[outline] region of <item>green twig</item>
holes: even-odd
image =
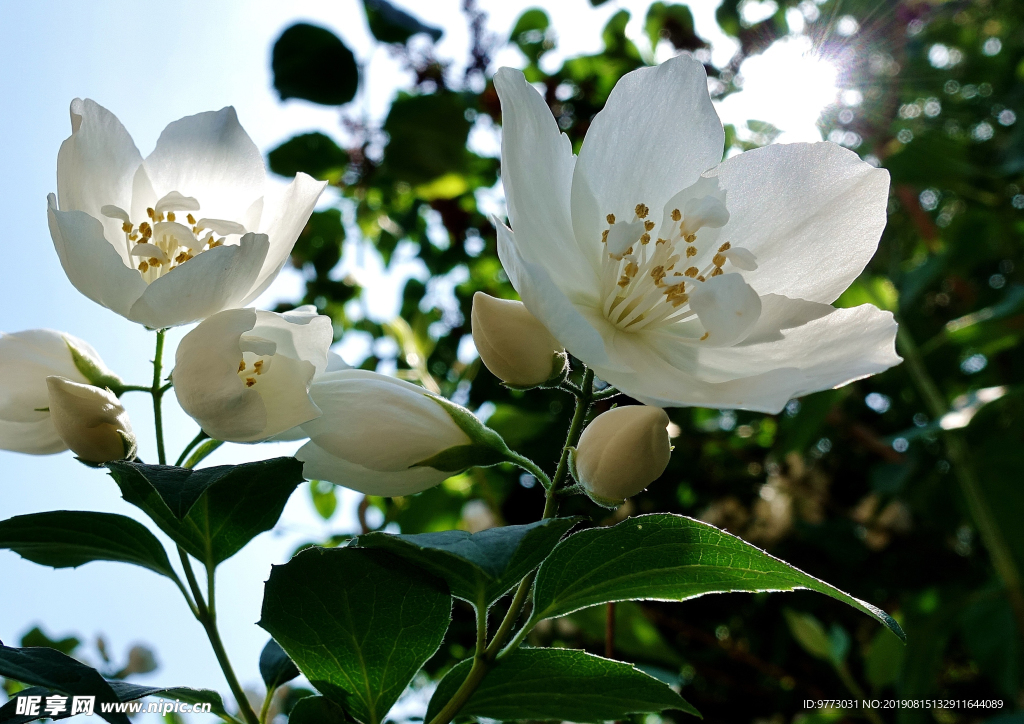
[[[156,349],[153,364],[153,383],[150,391],[153,398],[154,420],[159,464],[166,465],[166,458],[163,433],[161,401],[165,390],[161,388],[162,358],[166,329],[161,329],[156,331]]]
[[[1014,612],[1019,632],[1024,636],[1024,588],[1021,575],[1012,552],[984,495],[981,485],[971,461],[968,446],[958,431],[950,430],[943,433],[946,452],[973,519],[998,575],[1003,581]],[[946,400],[931,376],[916,344],[904,325],[900,324],[897,335],[897,343],[905,362],[904,366],[925,402],[930,414],[937,420],[949,411]]]
[[[219,664],[238,705],[240,714],[247,724],[259,724],[259,720],[248,700],[232,668],[216,625],[216,617],[214,599],[213,572],[208,566],[208,592],[210,597],[209,606],[203,599],[202,594],[187,554],[182,547],[178,546],[179,557],[197,607],[197,618],[203,626]]]
[[[505,642],[522,614],[531,590],[535,575],[532,571],[521,581],[511,604],[489,645],[481,653],[479,645],[480,622],[478,618],[478,647],[469,673],[456,692],[429,724],[449,724],[473,694],[487,673],[499,659],[514,651],[522,642],[532,628],[527,622],[506,647]],[[542,520],[557,515],[559,487],[567,478],[569,449],[577,444],[594,398],[593,384],[594,372],[588,368],[584,375],[582,387],[571,389],[577,400],[574,413],[556,472],[547,488]],[[538,475],[528,467],[523,467],[533,474]],[[523,457],[528,464],[537,466]],[[546,477],[537,476],[542,482]],[[523,466],[520,461],[515,460],[516,464]]]
[[[151,393],[153,389],[151,385],[126,385],[118,387],[115,392],[119,395],[128,392],[133,391]]]
[[[181,466],[185,460],[189,452],[191,452],[193,448],[209,437],[204,431],[201,430],[196,436],[183,450],[175,463],[175,466]]]
[[[275,692],[277,691],[278,686],[269,686],[259,716],[259,724],[265,724]]]
[[[543,470],[538,465],[528,458],[512,451],[506,459],[532,475],[540,481],[545,489],[550,489],[552,484],[551,480]]]

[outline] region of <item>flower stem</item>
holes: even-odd
[[[262,706],[259,716],[259,724],[265,724],[267,719],[271,704],[278,687],[274,686],[269,687]]]
[[[154,420],[159,464],[166,465],[166,458],[163,431],[161,402],[165,388],[161,388],[162,361],[165,333],[165,328],[156,331],[156,349],[153,364],[153,383],[150,391],[153,398]]]
[[[259,724],[259,720],[248,700],[232,668],[216,625],[216,617],[214,597],[213,570],[208,566],[208,587],[209,603],[204,600],[187,553],[178,545],[178,554],[196,605],[197,618],[203,626],[219,664],[238,705],[240,714],[247,724]]]
[[[971,460],[968,447],[962,436],[955,429],[943,432],[945,448],[968,508],[984,544],[990,555],[994,568],[1006,587],[1020,633],[1024,636],[1024,587],[1021,575],[1011,550],[985,497]],[[900,324],[897,335],[899,350],[905,360],[905,368],[916,386],[933,418],[938,419],[948,411],[946,400],[929,373],[914,339],[910,335],[905,326]]]
[[[508,655],[520,645],[533,627],[528,624],[523,626],[506,648],[505,643],[522,614],[536,575],[532,572],[522,579],[506,614],[486,649],[480,650],[479,641],[470,671],[456,692],[429,724],[449,724],[473,694],[487,673],[499,658]],[[593,387],[594,372],[587,368],[581,388],[571,390],[576,397],[576,407],[554,477],[545,486],[547,490],[542,519],[553,517],[558,513],[558,488],[567,478],[569,450],[578,443],[585,421],[595,397]],[[536,465],[524,457],[514,462],[543,481],[547,478]],[[525,465],[524,461],[538,470],[541,476]],[[480,629],[478,618],[478,637]]]
[[[203,431],[201,430],[196,436],[183,450],[175,463],[175,466],[181,466],[191,451],[204,440],[210,437]]]

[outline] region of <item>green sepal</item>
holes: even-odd
[[[526,391],[534,389],[552,389],[557,388],[566,381],[571,370],[568,358],[568,354],[563,350],[552,355],[552,372],[548,379],[541,383],[536,385],[517,385],[502,381],[502,385],[509,389],[522,391]]]
[[[452,446],[409,467],[430,467],[446,472],[457,473],[472,467],[486,467],[509,461],[513,454],[500,434],[485,425],[470,411],[444,398],[432,395],[431,399],[444,408],[454,422],[470,439],[470,444]]]
[[[116,430],[121,439],[124,453],[124,459],[129,460],[135,460],[137,453],[137,441],[135,437],[128,434],[121,430]]]
[[[445,472],[456,474],[472,467],[487,467],[506,461],[506,456],[493,448],[487,447],[477,444],[470,444],[451,447],[431,457],[416,463],[410,467],[430,467]]]
[[[117,397],[124,392],[124,382],[116,375],[105,371],[91,358],[76,347],[67,337],[63,337],[72,357],[74,363],[79,372],[86,378],[91,385],[102,388],[109,388]]]

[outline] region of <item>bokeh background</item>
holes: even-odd
[[[489,213],[504,213],[498,166],[501,114],[489,77],[503,64],[523,68],[577,148],[618,77],[685,51],[706,64],[712,96],[727,128],[726,156],[769,143],[830,139],[892,174],[889,223],[873,263],[837,304],[874,303],[898,315],[904,364],[879,376],[792,402],[781,416],[694,409],[672,410],[675,454],[663,478],[611,515],[576,497],[563,508],[606,523],[636,512],[674,511],[713,522],[898,617],[910,636],[905,648],[869,619],[815,594],[714,596],[681,604],[619,604],[615,640],[605,641],[604,609],[591,609],[538,629],[535,642],[611,652],[677,684],[711,722],[853,721],[865,713],[804,711],[803,699],[857,696],[1003,701],[1002,710],[913,708],[869,715],[873,722],[1023,722],[1024,632],[1024,409],[1022,403],[1024,165],[1024,6],[1010,0],[800,0],[663,2],[482,0],[175,3],[0,3],[0,218],[0,330],[52,327],[85,338],[129,382],[147,379],[153,336],[78,295],[62,273],[45,226],[45,195],[54,189],[56,149],[69,132],[68,103],[89,96],[117,113],[146,154],[167,122],[231,103],[280,183],[300,169],[332,183],[294,250],[293,264],[257,304],[278,311],[309,302],[333,318],[338,350],[349,363],[418,381],[477,411],[518,450],[547,466],[556,458],[571,406],[559,391],[509,392],[480,366],[468,332],[471,294],[514,295],[497,261]],[[169,580],[106,562],[52,572],[0,550],[0,637],[6,644],[51,642],[104,669],[142,683],[226,687],[208,644]],[[412,499],[368,499],[344,489],[300,487],[278,526],[220,568],[221,627],[241,681],[261,695],[256,659],[268,636],[255,626],[268,569],[308,542],[331,544],[361,530],[382,528],[410,533],[526,522],[538,517],[543,495],[531,477],[496,468],[472,471]],[[140,518],[109,479],[64,455],[38,459],[0,452],[0,515],[57,509],[104,510]],[[420,716],[431,679],[464,655],[472,639],[472,617],[459,606],[447,640],[394,717]],[[224,445],[207,464],[289,454],[295,447]],[[146,458],[153,458],[147,398],[125,397]],[[169,447],[178,450],[196,433],[194,424],[171,404]],[[138,648],[127,672],[128,650],[140,644],[156,654],[153,672]]]

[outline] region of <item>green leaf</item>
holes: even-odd
[[[293,458],[277,458],[268,460],[231,466],[219,466],[197,470],[120,461],[106,464],[126,500],[146,512],[162,530],[190,554],[208,566],[214,566],[234,555],[258,534],[270,529],[275,525],[291,493],[302,482],[301,463]]]
[[[125,516],[107,513],[76,511],[54,511],[19,516],[0,522],[0,548],[6,548],[35,563],[56,568],[76,567],[92,561],[112,561],[129,563],[144,567],[173,580],[177,577],[159,540],[142,524]]]
[[[667,39],[676,50],[685,50],[692,51],[700,48],[707,47],[707,43],[696,34],[692,13],[686,5],[655,2],[649,7],[645,21],[645,31],[648,36],[652,50],[656,47],[660,39]]]
[[[828,634],[819,620],[811,614],[798,612],[790,609],[785,609],[784,614],[789,629],[797,643],[809,654],[819,659],[833,663],[832,644]]]
[[[549,34],[550,19],[546,12],[539,8],[532,8],[527,10],[520,15],[510,34],[510,41],[516,44],[531,64],[536,64],[541,56],[554,46]]]
[[[443,34],[443,30],[433,26],[426,25],[412,15],[384,0],[364,0],[363,3],[370,31],[377,40],[384,43],[405,43],[414,35],[421,33],[429,35],[434,42],[439,41]]]
[[[36,626],[24,634],[21,638],[20,646],[23,648],[30,647],[46,647],[55,649],[65,654],[70,655],[81,645],[81,641],[75,636],[70,636],[59,639],[53,639],[46,634],[40,627]]]
[[[599,657],[579,650],[522,648],[512,652],[487,674],[459,713],[501,720],[561,720],[577,722],[600,722],[623,719],[635,713],[659,713],[666,710],[680,710],[699,717],[698,711],[666,684],[628,664]],[[449,701],[468,673],[472,662],[468,659],[457,665],[440,683],[429,704],[425,721],[429,721]]]
[[[310,496],[315,509],[324,520],[328,520],[333,516],[336,511],[338,503],[337,492],[335,485],[327,481],[312,480],[309,485]]]
[[[179,700],[191,704],[211,704],[211,713],[220,716],[228,715],[221,696],[217,691],[205,689],[198,689],[187,687],[150,687],[122,681],[109,681],[109,685],[122,702],[132,701],[151,696],[157,696],[169,700]]]
[[[122,713],[102,713],[101,703],[115,703],[121,701],[108,682],[94,669],[58,651],[48,648],[13,648],[0,645],[0,675],[29,685],[36,686],[71,696],[96,696],[96,714],[112,724],[130,724],[128,717]]]
[[[364,724],[380,723],[419,669],[439,647],[451,619],[451,599],[442,582],[382,551],[350,548],[330,549],[313,548],[299,554],[286,564],[274,567],[266,584],[260,625],[270,633],[318,690]]]
[[[310,696],[299,700],[292,710],[288,718],[288,724],[350,724],[351,720],[346,717],[344,711],[330,700],[322,696]]]
[[[301,673],[277,642],[271,639],[265,646],[261,654],[259,662],[259,669],[264,682],[268,689],[277,687],[284,683],[297,677]]]
[[[341,105],[353,100],[358,86],[358,68],[353,54],[340,38],[325,28],[304,23],[298,23],[286,29],[275,43],[272,56],[272,68],[274,76],[274,86],[282,100],[300,98],[324,105]]]
[[[795,568],[734,536],[705,523],[679,515],[655,514],[631,518],[611,527],[585,530],[562,541],[540,567],[535,584],[533,622],[610,601],[631,600],[680,601],[710,593],[809,590],[817,591],[843,602],[875,618],[902,639],[907,640],[898,623],[881,609],[859,600]]]
[[[474,534],[459,530],[411,535],[398,535],[376,532],[363,535],[353,540],[352,546],[387,550],[447,582],[452,595],[485,609],[518,583],[521,579],[540,564],[567,531],[577,522],[580,518],[555,518],[524,525],[507,526],[489,529]]]
[[[292,177],[301,171],[317,179],[335,182],[341,178],[349,162],[349,157],[346,151],[340,148],[331,138],[320,132],[312,132],[296,136],[269,152],[268,157],[269,168],[275,173],[287,177]]]
[[[384,166],[396,180],[416,185],[425,183],[449,173],[461,173],[467,171],[469,160],[466,144],[471,124],[465,115],[467,109],[464,98],[458,94],[446,91],[433,94],[415,96],[402,94],[393,102],[383,127],[390,139],[385,149]]]

